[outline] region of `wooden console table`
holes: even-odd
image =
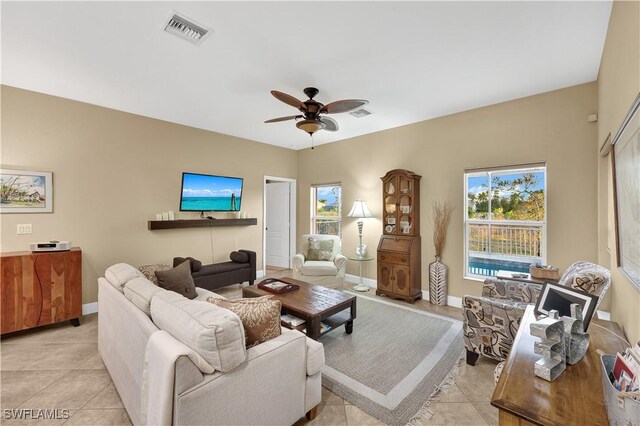
[[[539,339],[530,335],[530,323],[535,320],[533,305],[529,305],[521,322],[511,351],[507,359],[499,381],[493,394],[491,404],[499,409],[499,425],[609,425],[604,401],[599,350],[607,354],[614,354],[625,349],[628,345],[619,336],[625,336],[617,323],[593,318],[587,332],[591,335],[589,347],[584,358],[575,365],[568,365],[566,370],[552,383],[534,375],[534,362],[542,356],[534,353],[534,341]]]

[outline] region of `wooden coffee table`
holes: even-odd
[[[258,297],[268,295],[282,302],[282,313],[290,314],[306,321],[306,335],[316,341],[321,335],[344,324],[346,333],[351,334],[353,330],[353,321],[356,317],[356,296],[344,292],[315,285],[291,278],[278,278],[279,281],[299,285],[300,289],[281,294],[276,294],[259,289],[257,285],[243,288],[243,297]],[[325,333],[321,333],[321,321],[331,327]]]

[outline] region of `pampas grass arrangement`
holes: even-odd
[[[435,256],[440,259],[445,246],[448,226],[450,222],[453,208],[447,200],[445,203],[435,202],[432,203],[433,224],[434,228],[433,238],[435,251]]]

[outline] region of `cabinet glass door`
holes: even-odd
[[[398,205],[399,213],[398,234],[403,235],[413,235],[414,227],[413,213],[414,209],[414,192],[413,181],[400,174],[399,179],[399,201]]]
[[[396,234],[398,230],[398,191],[396,179],[392,179],[384,183],[384,220],[383,225],[385,234]]]

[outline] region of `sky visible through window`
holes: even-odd
[[[326,205],[332,205],[336,204],[338,196],[336,195],[340,192],[333,189],[338,187],[317,187],[317,200],[326,200]]]

